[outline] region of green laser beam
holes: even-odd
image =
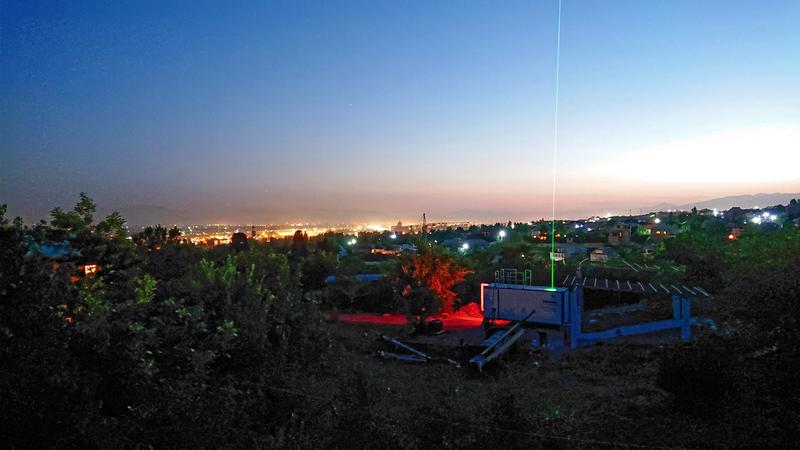
[[[552,214],[551,237],[551,288],[554,288],[555,272],[555,261],[554,259],[555,247],[556,195],[557,152],[558,140],[558,120],[559,116],[558,112],[559,96],[560,55],[561,16],[562,6],[562,1],[558,0],[557,36],[556,57],[555,94],[554,134],[553,149],[553,175],[552,198]]]

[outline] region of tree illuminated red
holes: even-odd
[[[424,249],[419,253],[406,259],[402,265],[403,273],[417,286],[423,286],[432,290],[440,300],[442,305],[441,311],[445,313],[451,313],[457,294],[451,290],[453,286],[461,282],[471,271],[456,263],[450,255],[428,249]],[[403,291],[408,291],[412,288],[409,283]]]

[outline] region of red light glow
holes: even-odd
[[[484,288],[489,285],[487,284],[489,283],[481,283],[480,286],[480,310],[483,311],[485,310],[484,305]]]

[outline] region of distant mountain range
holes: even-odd
[[[748,208],[772,206],[781,204],[786,205],[793,199],[800,199],[800,193],[761,193],[757,194],[729,196],[696,202],[683,204],[677,204],[663,203],[653,206],[640,208],[642,211],[653,212],[671,210],[689,210],[693,207],[700,209],[714,209],[725,210],[735,207]]]

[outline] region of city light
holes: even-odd
[[[770,215],[770,221],[774,221],[778,218],[777,217],[776,215]]]
[[[390,235],[391,240],[392,239],[396,239],[397,237],[397,235],[393,233],[393,234]]]
[[[751,219],[751,222],[755,224],[761,224],[762,222],[762,218],[757,216]]]
[[[499,232],[499,236],[501,239],[505,237],[507,233],[506,232],[505,230],[500,230]]]
[[[654,222],[657,224],[661,223],[661,219],[659,218],[655,218]]]
[[[469,249],[469,244],[465,242],[465,243],[462,244],[461,249],[466,251],[467,250]]]

